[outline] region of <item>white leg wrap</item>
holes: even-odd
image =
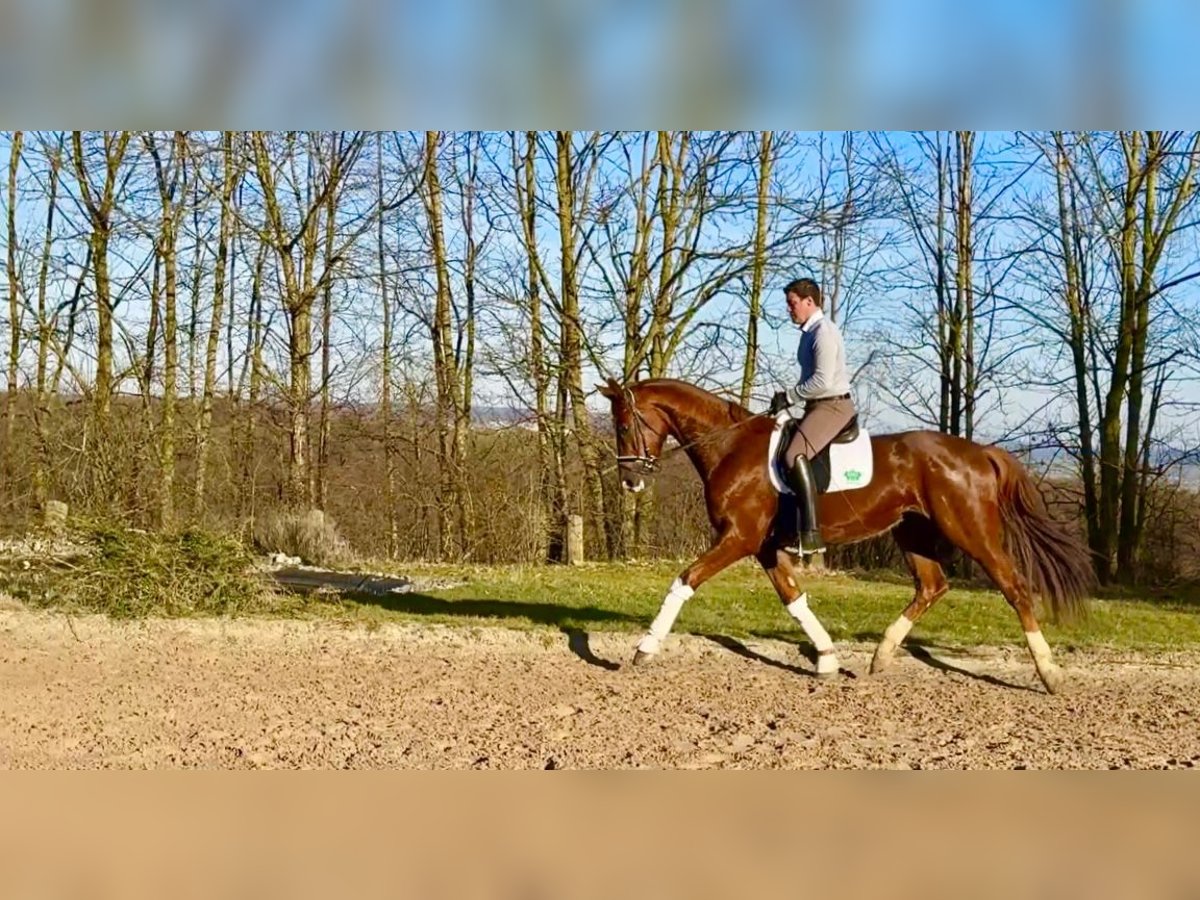
[[[1050,648],[1040,631],[1026,632],[1026,637],[1029,648],[1034,658],[1036,666],[1040,670],[1048,666],[1054,666]]]
[[[892,653],[903,642],[914,623],[903,614],[888,627],[879,645],[879,650],[884,653]]]
[[[787,611],[798,621],[805,633],[809,638],[818,652],[832,649],[833,645],[829,635],[809,607],[806,593],[802,593],[799,597],[786,607]]]
[[[833,644],[828,634],[808,605],[807,594],[803,592],[799,597],[787,606],[787,610],[799,623],[818,653],[817,668],[818,673],[825,674],[837,672],[838,666],[836,655],[832,653]]]
[[[656,654],[661,648],[662,642],[670,631],[683,605],[694,593],[694,589],[687,585],[677,578],[672,585],[648,631],[639,644],[637,649],[646,654]]]
[[[1063,673],[1059,666],[1053,662],[1050,648],[1039,630],[1025,633],[1029,648],[1033,656],[1038,674],[1049,693],[1056,693],[1061,689],[1064,679]]]

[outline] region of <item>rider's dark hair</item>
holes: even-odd
[[[822,294],[819,286],[812,278],[800,278],[792,281],[785,286],[784,290],[785,296],[789,294],[795,294],[802,298],[811,298],[817,307],[821,308],[823,304]]]

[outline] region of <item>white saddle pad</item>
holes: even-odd
[[[870,483],[873,473],[873,453],[868,429],[860,425],[859,434],[853,442],[831,444],[825,452],[829,454],[830,470],[830,484],[820,493],[832,493],[865,487]],[[786,474],[777,462],[783,428],[786,422],[793,417],[786,409],[776,416],[776,424],[769,441],[767,467],[771,482],[778,492],[792,494]]]

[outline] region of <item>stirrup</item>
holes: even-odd
[[[826,548],[819,531],[810,531],[801,535],[797,542],[799,544],[802,555],[813,555],[826,552]]]
[[[808,541],[801,540],[798,536],[794,536],[785,541],[781,548],[786,553],[797,558],[828,552],[818,533],[813,533]]]

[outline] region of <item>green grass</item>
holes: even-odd
[[[495,567],[399,566],[396,571],[415,576],[465,578],[461,586],[381,598],[344,598],[330,605],[329,614],[374,624],[393,620],[476,624],[488,622],[519,628],[548,627],[589,631],[642,631],[648,626],[670,584],[685,563],[658,562],[646,564],[592,564],[579,567]],[[1106,647],[1140,649],[1200,646],[1200,603],[1182,599],[1140,600],[1123,598],[1091,600],[1087,620],[1069,625],[1042,623],[1047,637],[1061,647]],[[749,561],[730,568],[703,586],[684,607],[673,631],[697,634],[797,639],[801,631],[784,609],[762,571]],[[884,574],[822,574],[800,579],[812,606],[834,640],[875,642],[912,598],[912,583],[900,575]],[[921,619],[911,640],[950,646],[1024,644],[1016,616],[998,591],[952,585],[951,591]]]
[[[420,622],[467,625],[495,624],[524,629],[642,632],[685,562],[594,564],[579,566],[449,566],[417,564],[363,567],[426,579],[452,579],[457,586],[384,596],[281,593],[250,568],[251,551],[232,538],[192,531],[161,535],[92,526],[74,535],[91,552],[65,563],[33,563],[0,559],[0,588],[30,606],[104,613],[115,617],[241,615],[320,619],[374,627],[390,622]],[[1090,602],[1091,614],[1084,622],[1067,625],[1042,623],[1048,638],[1058,647],[1141,649],[1200,647],[1200,597],[1162,591],[1151,601],[1126,594]],[[801,631],[783,609],[764,573],[748,560],[730,568],[703,586],[684,607],[674,631],[717,636],[800,639]],[[911,581],[899,574],[816,574],[800,578],[813,608],[835,641],[876,641],[912,598]],[[952,585],[951,591],[917,625],[909,641],[947,646],[1018,645],[1024,641],[1015,615],[997,591]]]

